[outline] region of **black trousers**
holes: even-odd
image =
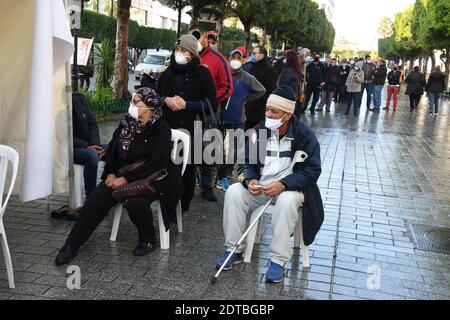
[[[107,215],[109,211],[117,202],[112,196],[112,189],[108,188],[102,181],[91,194],[86,201],[68,237],[71,242],[83,245],[89,238],[98,226]],[[153,218],[150,205],[157,197],[145,196],[147,197],[135,197],[127,199],[124,204],[129,214],[131,221],[136,225],[139,237],[139,242],[147,242],[156,243],[156,238],[153,223]]]
[[[311,95],[313,95],[313,99],[311,105],[310,110],[314,112],[315,108],[320,96],[321,90],[322,89],[318,86],[312,86],[308,85],[306,86],[305,103],[305,110],[307,109]]]
[[[411,94],[410,96],[409,94],[410,105],[410,109],[417,109],[418,105],[420,101],[421,95],[417,94]]]

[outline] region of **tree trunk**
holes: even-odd
[[[224,28],[224,24],[225,6],[225,0],[222,0],[221,3],[221,11],[223,14],[222,16],[218,18],[217,26],[218,30],[217,29],[218,43],[218,48],[219,52],[222,52],[222,36]]]
[[[116,39],[115,71],[114,80],[114,89],[117,100],[129,95],[128,88],[128,62],[127,64],[128,56],[128,25],[130,14],[131,0],[118,0],[117,26]]]
[[[424,59],[422,72],[425,76],[427,73],[427,72],[429,57],[428,52],[425,52],[423,56]]]
[[[178,0],[178,17],[177,30],[177,34],[176,38],[179,39],[180,35],[181,25],[182,6],[182,0]]]
[[[423,58],[421,55],[419,58],[419,70],[422,70],[422,66]]]
[[[446,74],[445,82],[445,86],[444,91],[448,91],[449,85],[450,67],[450,48],[446,49],[446,55],[444,63],[445,69],[445,76]]]
[[[198,20],[200,16],[200,13],[201,7],[193,6],[192,9],[192,18],[189,27],[191,27],[197,24]]]
[[[262,40],[262,45],[264,46],[266,45],[267,35],[267,24],[264,25]]]
[[[248,50],[250,48],[251,36],[251,24],[249,23],[244,23],[243,21],[244,26],[245,36],[245,48]]]
[[[409,61],[408,73],[412,71],[414,66],[414,58],[410,58],[412,59]],[[408,74],[405,74],[405,80],[407,75]]]
[[[430,50],[430,56],[432,64],[432,69],[433,71],[436,65],[436,61],[435,57],[434,50]]]

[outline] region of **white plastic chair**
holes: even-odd
[[[5,231],[3,221],[3,216],[14,186],[17,175],[19,160],[19,156],[16,150],[8,146],[0,145],[0,230],[1,242],[5,260],[8,278],[9,286],[11,288],[15,288],[14,281],[12,262],[8,245]],[[11,181],[9,189],[3,203],[3,195],[4,189],[6,182],[6,177],[8,165],[8,160],[12,165],[12,170]]]
[[[181,174],[183,175],[187,165],[190,149],[190,137],[185,133],[179,130],[172,129],[172,140],[173,144],[171,157],[174,162],[177,158],[178,153],[179,154],[178,144],[180,141],[183,142],[183,157],[182,170]],[[158,215],[160,238],[160,245],[161,249],[168,249],[170,242],[170,230],[166,231],[162,215],[161,205],[157,199],[155,203],[157,207]],[[114,213],[114,217],[110,241],[116,241],[119,226],[120,222],[123,205],[122,202],[118,204],[113,207]],[[179,202],[176,209],[177,213],[177,222],[178,232],[183,232],[182,221],[182,216],[181,203]]]
[[[84,203],[84,166],[82,165],[74,164],[74,188],[75,208],[77,208],[82,207]]]
[[[310,267],[309,256],[309,246],[305,246],[303,241],[302,220],[302,210],[301,206],[298,210],[298,219],[297,223],[295,227],[294,236],[294,248],[300,248],[301,253],[302,257],[303,267]],[[250,263],[254,244],[259,244],[260,242],[262,217],[254,227],[253,227],[247,236],[246,243],[244,255],[244,262]],[[263,209],[263,205],[252,212],[250,220],[250,223],[254,221],[259,212]],[[273,210],[274,206],[272,205],[268,208]]]

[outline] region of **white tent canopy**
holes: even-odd
[[[19,179],[16,187],[23,201],[29,201],[46,196],[53,192],[68,192],[68,138],[66,105],[70,96],[66,84],[66,63],[73,52],[73,39],[70,32],[63,0],[2,0],[2,6],[9,9],[0,12],[0,143],[8,145],[16,149],[20,155]]]

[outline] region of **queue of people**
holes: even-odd
[[[55,258],[56,265],[66,264],[73,260],[112,207],[119,202],[123,202],[137,230],[138,238],[132,254],[136,256],[147,255],[155,249],[157,244],[150,205],[155,199],[160,201],[166,228],[176,221],[176,207],[180,199],[183,213],[190,210],[198,176],[201,199],[217,203],[214,187],[224,190],[223,225],[225,252],[217,258],[216,268],[226,270],[243,261],[244,244],[231,254],[246,227],[246,216],[253,210],[270,200],[275,207],[271,221],[273,237],[269,250],[270,262],[266,275],[267,282],[282,282],[285,272],[284,266],[292,257],[290,238],[297,222],[299,208],[303,208],[303,239],[306,246],[312,243],[323,222],[324,210],[317,182],[321,172],[320,145],[313,131],[301,118],[311,99],[310,114],[321,111],[331,112],[331,103],[346,103],[345,115],[349,114],[353,105],[353,115],[358,116],[364,91],[367,95],[366,106],[368,111],[380,112],[382,91],[387,78],[388,96],[384,110],[389,111],[391,97],[395,111],[398,105],[397,97],[402,76],[396,64],[388,73],[385,60],[379,58],[373,61],[369,55],[362,59],[328,59],[322,64],[319,52],[314,53],[312,62],[307,63],[310,52],[304,49],[299,52],[287,47],[282,58],[271,64],[268,60],[268,52],[264,46],[254,47],[249,57],[244,46],[233,49],[226,58],[217,51],[217,34],[196,25],[177,40],[168,68],[161,74],[154,89],[142,84],[132,95],[128,114],[124,115],[107,146],[101,144],[95,119],[83,103],[74,103],[81,125],[75,136],[78,158],[89,159],[81,163],[85,166],[86,200],[64,245]],[[196,123],[211,124],[210,119],[216,119],[212,127],[223,133],[223,163],[194,163],[195,141],[188,151],[190,160],[182,176],[180,166],[171,162],[171,129],[186,130],[195,139]],[[416,68],[405,78],[412,112],[416,111],[424,87],[431,103],[428,111],[437,113],[439,100],[444,84],[443,75],[437,67],[428,80]],[[148,180],[152,177],[153,188],[131,192],[128,186]],[[245,132],[245,145],[241,148],[230,141],[233,131]],[[106,161],[100,184],[96,185],[98,161]],[[259,157],[252,163],[250,154],[256,150]],[[239,164],[238,155],[243,155],[244,162]],[[307,156],[299,162],[299,152]]]

